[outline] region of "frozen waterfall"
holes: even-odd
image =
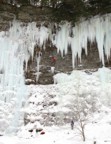
[[[22,23],[15,20],[11,23],[9,30],[5,32],[0,32],[0,104],[3,105],[4,109],[0,110],[0,115],[3,110],[5,114],[1,116],[0,125],[5,122],[6,129],[4,126],[3,131],[7,132],[11,132],[15,130],[19,126],[21,121],[20,116],[22,115],[20,111],[23,103],[26,99],[26,87],[24,83],[24,70],[27,70],[27,64],[30,57],[33,59],[34,53],[34,46],[36,45],[40,48],[45,48],[46,42],[50,40],[51,44],[56,46],[57,50],[61,53],[62,56],[68,52],[68,48],[70,45],[72,52],[72,64],[74,69],[75,64],[75,60],[77,56],[81,59],[82,48],[84,49],[87,56],[87,45],[88,41],[93,42],[96,40],[98,48],[99,56],[104,66],[105,65],[104,60],[104,55],[106,55],[107,59],[110,57],[111,39],[111,14],[101,16],[97,16],[91,19],[84,21],[75,24],[75,27],[72,27],[70,23],[66,22],[58,25],[60,26],[55,25],[57,31],[53,32],[53,24],[51,24],[46,28],[42,23],[40,27],[36,27],[36,23],[32,22],[27,24]],[[39,71],[40,55],[37,58],[37,74]],[[12,115],[9,115],[11,111]],[[38,80],[38,74],[37,77]],[[25,67],[24,65],[25,62]]]
[[[0,123],[1,131],[8,133],[16,132],[18,127],[23,123],[23,114],[21,110],[22,106],[24,103],[26,99],[27,93],[24,78],[24,70],[27,70],[27,64],[30,57],[33,59],[34,52],[34,48],[35,44],[39,44],[39,47],[45,46],[45,42],[48,38],[48,29],[43,26],[39,28],[36,27],[36,23],[29,23],[28,25],[24,25],[23,23],[18,22],[14,20],[12,24],[11,22],[10,28],[8,31],[0,33],[0,51],[1,49],[0,56],[0,104],[3,105],[3,109],[0,109],[0,114],[4,113],[4,115],[0,115]],[[40,57],[37,57],[37,62],[38,62],[37,67],[37,71],[39,74],[39,65]]]

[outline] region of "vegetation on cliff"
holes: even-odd
[[[46,12],[45,15],[51,18],[51,20],[61,21],[62,20],[74,21],[74,22],[79,20],[83,17],[88,18],[95,15],[99,14],[103,14],[110,13],[111,11],[111,0],[1,0],[0,3],[0,10],[2,9],[3,5],[8,5],[13,6],[13,10],[15,7],[16,11],[15,9],[16,12],[21,9],[27,6],[28,7],[32,8],[33,11],[35,8],[38,9],[42,9],[42,11],[40,10],[39,11],[38,13],[40,14],[45,11]],[[7,7],[5,10],[8,11]],[[50,16],[48,15],[50,12]]]

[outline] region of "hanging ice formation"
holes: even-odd
[[[102,62],[104,66],[104,54],[106,55],[107,59],[110,57],[111,39],[111,14],[107,15],[101,16],[97,16],[93,18],[76,24],[75,27],[71,27],[69,23],[65,23],[64,25],[60,25],[60,30],[56,32],[55,39],[53,42],[54,46],[55,44],[56,46],[63,56],[63,53],[66,54],[68,50],[68,46],[71,46],[72,54],[72,60],[73,68],[75,65],[75,61],[77,54],[81,61],[81,57],[82,49],[85,49],[86,56],[87,54],[87,45],[88,41],[93,42],[96,40],[100,59]],[[69,35],[73,34],[72,35],[72,36]]]
[[[36,81],[38,81],[39,77],[40,73],[41,75],[40,70],[40,66],[41,56],[43,54],[39,51],[36,56],[37,66],[36,70],[37,68],[36,76]]]
[[[24,81],[24,70],[26,70],[27,70],[27,63],[30,57],[34,58],[33,57],[34,51],[34,45],[37,43],[40,47],[44,45],[47,38],[48,33],[46,28],[42,25],[41,28],[37,28],[35,23],[30,23],[26,26],[23,26],[23,23],[21,23],[14,21],[11,25],[9,31],[0,33],[0,105],[3,105],[4,108],[1,110],[0,108],[0,127],[4,126],[0,131],[8,133],[15,132],[16,132],[18,127],[23,121],[23,114],[20,112],[22,107],[22,103],[26,100],[26,91]],[[39,66],[40,57],[38,57],[38,65],[37,63],[38,68],[37,71],[39,72]],[[25,69],[24,68],[24,63],[25,65]],[[4,113],[4,115],[1,114]]]
[[[108,60],[110,55],[111,41],[111,14],[103,16],[98,16],[83,22],[79,23],[76,24],[75,27],[71,27],[70,23],[65,22],[64,24],[59,24],[59,30],[56,26],[56,31],[54,34],[52,26],[47,27],[47,28],[41,24],[41,26],[40,27],[36,27],[36,23],[30,23],[26,25],[22,23],[15,21],[11,24],[10,29],[6,32],[0,32],[0,103],[7,107],[7,105],[12,104],[9,109],[6,110],[13,114],[11,119],[11,115],[7,115],[3,117],[3,121],[7,119],[9,119],[12,123],[6,125],[11,125],[12,127],[7,129],[14,131],[13,130],[17,125],[19,121],[20,111],[19,113],[21,106],[22,108],[22,101],[24,101],[26,97],[25,98],[25,93],[24,88],[25,90],[24,79],[24,62],[25,64],[25,70],[27,70],[27,63],[30,57],[34,58],[33,57],[34,53],[34,46],[35,44],[39,46],[41,49],[41,47],[45,48],[46,41],[49,39],[52,43],[54,45],[57,47],[58,52],[61,52],[61,55],[67,54],[68,50],[69,45],[70,46],[72,50],[72,63],[74,68],[75,63],[75,59],[77,55],[81,59],[82,48],[86,49],[85,50],[86,55],[87,53],[87,47],[88,39],[91,43],[92,42],[96,40],[98,46],[99,56],[104,66],[104,54],[106,55]],[[40,57],[41,56],[37,57],[37,73],[39,73],[39,69]],[[37,74],[37,78],[38,80],[38,76]]]

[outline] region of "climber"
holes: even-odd
[[[45,133],[43,130],[40,134],[40,135],[44,135]]]
[[[71,123],[71,128],[73,131],[74,127],[74,120],[72,118]]]
[[[30,132],[30,136],[33,137],[33,129],[30,129],[29,132]]]
[[[53,46],[51,49],[50,57],[51,59],[52,64],[55,64],[57,60],[57,48]]]
[[[54,65],[55,64],[57,59],[56,58],[55,56],[51,56],[51,61]]]
[[[43,129],[41,128],[36,128],[36,133],[43,131]]]

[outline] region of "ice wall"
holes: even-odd
[[[24,70],[27,70],[27,63],[30,57],[33,59],[34,53],[34,46],[36,45],[40,48],[44,48],[45,50],[46,42],[50,41],[51,43],[57,47],[57,51],[61,53],[62,56],[68,52],[68,48],[70,45],[72,52],[72,62],[73,68],[75,65],[75,60],[77,55],[81,61],[81,57],[82,49],[85,49],[86,56],[88,54],[87,51],[87,47],[88,39],[91,43],[92,42],[96,40],[98,46],[98,50],[100,59],[104,66],[104,55],[106,55],[107,59],[110,57],[111,39],[111,14],[108,15],[101,16],[97,16],[91,19],[80,22],[75,24],[75,27],[72,27],[70,23],[66,22],[56,25],[58,24],[51,24],[47,27],[46,27],[42,24],[38,27],[36,27],[36,23],[32,22],[32,23],[25,24],[18,22],[14,20],[10,25],[10,29],[6,32],[0,32],[0,102],[7,107],[7,105],[9,106],[10,105],[9,113],[13,114],[11,115],[7,115],[3,117],[4,120],[8,119],[8,120],[7,125],[11,125],[11,129],[10,126],[7,131],[13,131],[18,124],[21,115],[20,110],[22,106],[23,100],[24,102],[26,98],[24,80]],[[37,78],[38,80],[39,72],[39,65],[41,57],[39,54],[37,57]],[[9,122],[12,124],[8,124]]]
[[[36,43],[40,47],[45,46],[45,41],[48,37],[47,38],[48,33],[46,28],[43,25],[39,28],[37,28],[35,23],[30,23],[26,25],[22,25],[24,24],[16,21],[13,21],[13,23],[11,23],[10,28],[7,32],[1,32],[0,35],[0,103],[4,108],[0,110],[0,127],[5,124],[4,128],[2,128],[0,132],[2,131],[6,133],[9,133],[16,132],[21,123],[23,123],[23,114],[21,111],[22,106],[26,99],[26,95],[27,95],[26,91],[26,87],[24,83],[24,70],[27,70],[27,63],[30,57],[33,59],[34,51],[34,47]],[[39,72],[39,68],[40,56],[38,56],[37,59],[37,72]],[[4,113],[4,115],[1,114]],[[5,108],[5,113],[4,111]]]

